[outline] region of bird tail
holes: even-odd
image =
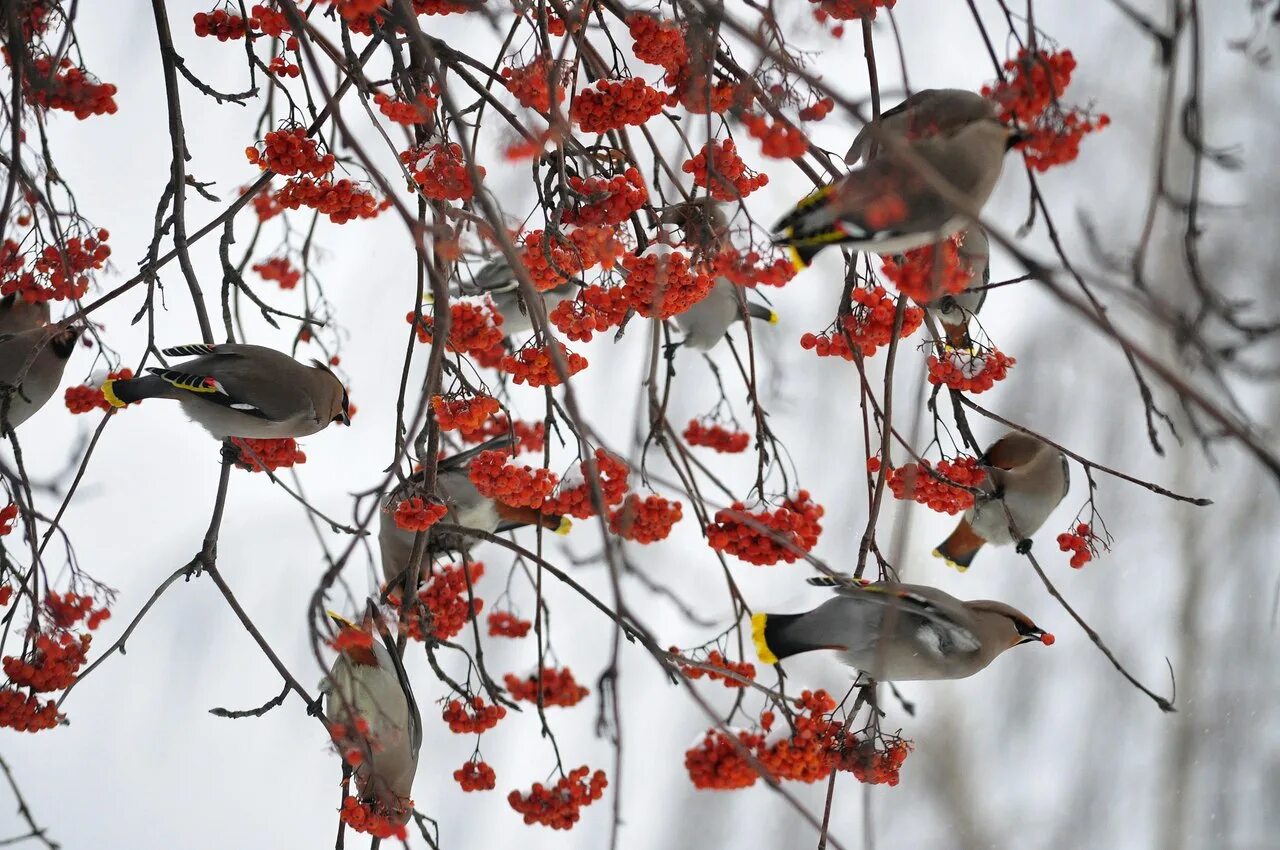
[[[820,188],[803,199],[774,226],[775,243],[787,247],[793,264],[799,269],[805,269],[812,261],[813,257],[828,245],[850,240],[850,236],[842,222],[823,212],[834,200],[834,185],[828,185]]]
[[[801,618],[804,614],[777,614],[757,613],[752,615],[752,639],[759,658],[765,664],[775,664],[782,659],[813,649],[818,648],[788,636],[788,627]]]
[[[948,345],[960,351],[969,351],[972,345],[972,342],[969,335],[967,323],[951,324],[944,322],[942,323]]]
[[[112,407],[122,408],[131,403],[154,397],[167,397],[170,393],[169,385],[155,374],[141,377],[130,379],[108,379],[102,384],[101,391],[104,397]]]
[[[943,558],[947,564],[962,572],[968,569],[977,553],[986,542],[985,538],[977,534],[966,520],[962,519],[950,536],[933,550],[933,556]]]

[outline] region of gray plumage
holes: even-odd
[[[927,305],[946,326],[960,328],[967,325],[969,318],[980,311],[985,301],[988,290],[980,288],[990,283],[990,244],[985,231],[980,225],[974,224],[965,230],[958,248],[959,256],[972,272],[965,290],[959,293],[946,295],[931,302]],[[977,286],[977,292],[968,291]]]
[[[1003,603],[988,601],[961,601],[934,587],[883,582],[864,586],[852,584],[838,586],[834,596],[811,611],[795,615],[757,614],[752,629],[762,661],[770,662],[804,652],[821,649],[835,650],[841,661],[881,681],[962,679],[983,669],[1001,653],[1015,645],[1040,639],[1044,634],[1026,615]]]
[[[518,280],[504,256],[499,256],[484,265],[472,278],[460,273],[456,276],[453,291],[461,296],[473,296],[488,295],[493,302],[496,310],[503,318],[502,331],[508,336],[525,333],[533,329],[532,321],[520,294]],[[574,298],[579,287],[573,281],[567,281],[552,289],[541,293],[548,314],[562,302]]]
[[[325,428],[333,421],[349,424],[349,403],[343,385],[327,366],[316,361],[307,366],[274,349],[248,344],[195,345],[165,349],[165,356],[195,356],[169,368],[150,368],[152,374],[134,379],[109,381],[103,384],[103,394],[115,407],[147,398],[166,398],[180,401],[185,413],[219,439],[231,437],[270,439],[307,436]]]
[[[16,429],[44,405],[58,389],[69,358],[76,346],[83,328],[78,326],[62,329],[51,326],[29,328],[17,333],[0,335],[0,410],[7,396],[7,421]]]
[[[30,302],[18,298],[16,294],[11,294],[0,299],[0,335],[14,334],[49,324],[51,316],[48,301]]]
[[[916,93],[863,127],[853,141],[845,157],[846,164],[852,165],[860,159],[870,160],[883,150],[882,139],[889,135],[905,139],[915,139],[952,131],[974,121],[998,116],[998,104],[972,91],[957,89],[927,89]]]
[[[1005,505],[1013,518],[1014,525],[1023,538],[1028,538],[1041,527],[1069,490],[1069,468],[1066,457],[1055,448],[1028,434],[1014,430],[989,447],[984,457],[987,464],[987,480],[980,485],[981,490],[1001,496],[978,501],[966,513],[964,518],[976,534],[993,544],[1005,544],[1017,542],[1011,534]]]

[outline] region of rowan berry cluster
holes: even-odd
[[[68,410],[73,414],[82,414],[97,410],[107,411],[113,409],[111,405],[103,395],[100,386],[88,384],[69,387],[64,391],[64,402]],[[127,367],[118,371],[108,373],[107,379],[127,380],[133,377],[133,371]],[[142,402],[134,402],[134,405]]]
[[[730,508],[719,510],[705,531],[708,543],[712,548],[756,565],[771,565],[781,561],[793,563],[814,547],[822,530],[819,520],[824,515],[824,509],[812,501],[807,491],[799,490],[794,498],[785,499],[781,506],[771,511],[767,509],[750,512],[742,502],[735,502]]]
[[[272,202],[282,208],[295,210],[305,206],[328,216],[333,223],[340,224],[359,218],[372,218],[391,206],[390,200],[378,201],[371,191],[346,178],[335,181],[329,179],[317,180],[302,175],[289,180],[273,195]]]
[[[580,288],[575,299],[561,301],[549,314],[549,320],[570,340],[583,342],[590,341],[595,333],[604,331],[621,323],[630,309],[629,293],[622,287],[586,286]]]
[[[89,236],[69,236],[60,249],[55,245],[46,245],[33,255],[30,269],[24,268],[27,258],[18,242],[8,238],[0,248],[0,295],[16,294],[28,303],[81,298],[87,293],[90,281],[87,272],[102,269],[111,254],[108,230],[101,229]]]
[[[54,627],[61,630],[69,630],[83,619],[88,630],[95,630],[102,621],[110,617],[109,609],[105,606],[95,609],[93,596],[79,595],[72,592],[60,595],[51,591],[46,597],[44,603],[45,612]]]
[[[572,707],[588,696],[590,691],[577,683],[569,667],[559,669],[547,667],[541,669],[541,676],[536,672],[523,679],[509,673],[504,676],[504,684],[514,700],[537,703],[540,696],[542,706]]]
[[[452,398],[432,396],[431,403],[437,422],[442,430],[474,430],[481,427],[487,419],[500,411],[500,403],[495,399],[486,395],[477,395]]]
[[[1104,114],[1095,117],[1079,111],[1060,112],[1056,110],[1045,115],[1018,147],[1028,164],[1034,169],[1043,173],[1054,166],[1074,161],[1079,156],[1079,148],[1084,136],[1109,125],[1110,117]]]
[[[973,279],[973,269],[961,259],[957,245],[958,235],[941,242],[942,249],[941,254],[936,253],[934,244],[908,251],[897,257],[883,257],[882,273],[895,287],[898,291],[920,304],[926,304],[946,294],[956,294],[964,291]]]
[[[1094,532],[1090,524],[1086,523],[1079,523],[1073,531],[1057,535],[1056,539],[1061,551],[1073,553],[1070,559],[1070,566],[1077,569],[1081,568],[1099,554],[1099,548],[1107,548],[1106,541]]]
[[[557,63],[550,62],[546,57],[540,56],[524,66],[505,67],[500,73],[507,88],[522,106],[546,113],[551,109],[551,98],[549,86],[549,77],[554,67],[557,77],[556,90],[556,103],[562,103],[566,95],[564,80],[565,69]]]
[[[420,586],[417,599],[430,612],[430,632],[436,639],[448,639],[458,634],[470,620],[479,615],[483,607],[483,599],[476,597],[473,602],[468,602],[468,578],[472,586],[484,573],[484,565],[478,561],[464,565],[450,565],[437,569],[432,577]],[[399,607],[402,632],[412,639],[425,640],[418,606],[401,605],[398,591],[388,595],[388,601],[394,606]]]
[[[300,270],[295,269],[286,257],[273,257],[250,267],[261,276],[263,280],[277,282],[281,289],[288,290],[295,288],[300,281],[302,274]]]
[[[407,839],[407,827],[398,821],[394,815],[385,811],[379,803],[372,801],[361,803],[351,796],[344,798],[339,818],[354,830],[381,839],[396,838],[402,841]],[[406,806],[412,808],[411,800]]]
[[[32,70],[23,78],[23,88],[26,101],[33,107],[45,109],[55,109],[70,112],[80,121],[95,115],[114,114],[118,107],[113,98],[118,89],[115,85],[99,82],[85,69],[73,66],[69,58],[65,57],[58,62],[56,72],[53,60],[48,56],[37,56],[32,63]]]
[[[833,768],[831,750],[842,724],[829,718],[829,713],[835,709],[836,703],[825,690],[811,691],[805,690],[797,700],[803,712],[792,719],[792,734],[759,751],[756,756],[770,774],[779,779],[812,783],[829,776]]]
[[[503,357],[499,365],[501,370],[511,375],[513,381],[518,384],[526,384],[531,387],[558,386],[562,383],[561,376],[555,366],[548,346],[527,345],[514,353]],[[561,343],[554,341],[565,361],[566,371],[569,376],[576,374],[589,366],[586,358],[568,349]]]
[[[705,297],[714,285],[714,278],[704,270],[694,265],[688,255],[660,244],[649,247],[642,255],[627,254],[621,261],[628,274],[624,288],[628,295],[631,307],[639,314],[647,318],[667,319],[682,313]]]
[[[667,97],[667,105],[673,107],[679,105],[692,114],[721,114],[737,106],[745,109],[750,107],[754,101],[753,93],[749,90],[740,88],[731,81],[712,82],[705,73],[690,73],[686,70],[674,81],[668,74],[668,82],[675,90]]]
[[[716,256],[713,262],[713,274],[724,277],[733,283],[740,286],[754,287],[758,285],[783,286],[796,275],[796,267],[784,257],[776,257],[766,262],[759,252],[753,249],[744,252],[732,247],[725,247]]]
[[[545,291],[555,288],[574,276],[598,263],[609,267],[625,252],[625,247],[618,239],[616,230],[611,227],[579,227],[564,235],[557,233],[549,235],[540,229],[527,232],[522,239],[521,260],[538,291]]]
[[[453,773],[453,778],[461,787],[464,792],[493,790],[496,786],[496,775],[492,767],[483,761],[469,761]]]
[[[446,347],[449,351],[478,358],[482,357],[492,350],[501,348],[505,333],[502,329],[503,318],[487,295],[478,297],[456,299],[450,305],[450,326]],[[430,344],[432,340],[433,317],[425,313],[419,314],[409,313],[405,320],[414,325],[419,341],[424,344]]]
[[[803,157],[808,149],[808,139],[804,132],[782,117],[771,122],[767,116],[747,112],[743,114],[741,119],[751,136],[761,141],[763,155],[773,158],[784,159]]]
[[[863,356],[871,356],[880,347],[888,344],[893,335],[896,301],[881,286],[868,289],[854,288],[851,299],[856,303],[851,313],[842,319],[843,328]],[[801,346],[806,350],[812,350],[819,356],[838,356],[852,361],[853,355],[843,333],[836,325],[819,336],[808,332],[801,337]],[[923,321],[924,312],[921,308],[909,306],[904,310],[900,339],[913,334]]]
[[[264,171],[270,170],[283,176],[308,175],[319,178],[331,173],[336,166],[336,159],[331,152],[321,153],[319,142],[308,136],[306,128],[296,125],[267,133],[259,145],[245,148],[246,158]]]
[[[627,220],[632,214],[643,208],[648,201],[648,191],[638,170],[634,167],[626,169],[622,174],[607,178],[597,176],[583,177],[575,175],[568,178],[568,189],[578,198],[578,204],[565,209],[562,219],[563,224],[592,226],[605,225],[616,225]]]
[[[406,126],[411,126],[430,123],[438,100],[426,92],[419,92],[413,101],[402,100],[381,92],[374,94],[374,102],[382,114],[394,122]]]
[[[535,783],[526,795],[514,790],[508,795],[508,801],[512,808],[522,815],[526,824],[540,824],[556,829],[571,829],[580,818],[580,809],[600,799],[607,784],[606,774],[601,770],[596,770],[592,775],[588,767],[584,765],[561,777],[553,788],[546,788],[540,783]]]
[[[843,20],[875,19],[878,8],[892,9],[897,0],[809,0],[819,6],[819,10],[832,18]]]
[[[459,429],[459,435],[463,441],[470,443],[479,443],[494,437],[512,435],[517,439],[516,445],[510,449],[514,455],[524,451],[541,452],[545,443],[545,427],[543,422],[526,422],[522,420],[509,420],[505,414],[496,414],[477,429]]]
[[[500,610],[492,610],[487,620],[489,637],[503,637],[516,639],[525,637],[532,627],[532,622],[520,618],[510,611]]]
[[[426,502],[422,497],[414,496],[398,502],[394,512],[394,521],[396,526],[402,530],[412,533],[425,532],[448,515],[448,509],[446,505],[432,502]]]
[[[543,468],[534,469],[527,466],[517,466],[509,462],[510,455],[505,449],[483,451],[470,462],[468,473],[470,479],[482,496],[494,499],[512,507],[539,508],[555,488],[558,478],[550,470]]]
[[[76,636],[64,631],[54,633],[40,633],[36,635],[32,646],[25,657],[5,656],[0,664],[12,687],[30,688],[33,692],[50,692],[65,689],[75,682],[79,670],[83,665],[93,637],[87,634]]]
[[[798,117],[803,121],[822,121],[834,108],[834,100],[829,97],[823,97],[815,100],[813,103],[801,108],[798,112]]]
[[[690,445],[710,448],[719,453],[739,453],[745,450],[750,443],[751,435],[746,432],[731,430],[716,422],[704,419],[691,419],[683,433],[684,440]]]
[[[720,142],[708,141],[697,154],[683,163],[682,171],[693,175],[693,184],[706,188],[713,199],[724,201],[734,201],[744,198],[756,190],[768,184],[769,176],[751,171],[738,154],[734,143],[730,138]]]
[[[56,727],[63,717],[58,713],[56,704],[52,699],[41,705],[35,694],[24,694],[13,687],[0,687],[0,728],[11,728],[17,731],[37,732]]]
[[[689,55],[684,29],[677,23],[638,13],[629,16],[626,21],[630,35],[633,39],[632,52],[641,61],[663,68],[671,78],[679,75],[688,63]]]
[[[291,27],[285,14],[260,4],[255,4],[250,11],[249,25],[251,29],[270,37],[280,37],[286,32],[292,32]],[[295,45],[289,49],[296,49]]]
[[[277,77],[296,78],[301,75],[301,65],[291,62],[282,55],[276,55],[271,59],[267,69],[270,74]]]
[[[837,770],[849,772],[859,781],[865,784],[882,784],[893,786],[898,785],[900,769],[912,748],[912,742],[896,736],[878,736],[880,740],[863,738],[848,732],[840,742],[835,754],[835,766]]]
[[[435,200],[469,200],[473,197],[475,189],[470,172],[467,167],[459,143],[440,143],[414,147],[400,153],[400,160],[410,172],[424,195]],[[483,179],[486,173],[485,167],[475,165],[476,174]]]
[[[611,532],[636,543],[646,544],[664,540],[669,536],[672,526],[682,518],[682,504],[677,501],[671,501],[654,494],[643,498],[633,492],[627,495],[623,503],[609,514],[609,527]]]
[[[581,462],[577,475],[569,474],[561,481],[559,491],[542,505],[541,511],[545,514],[559,516],[569,515],[583,520],[596,515],[591,496],[591,484],[588,478],[588,466],[586,462]],[[619,504],[626,494],[630,469],[624,461],[601,448],[597,448],[594,453],[599,477],[599,484],[604,503],[608,508]]]
[[[246,22],[243,17],[229,13],[224,9],[218,9],[211,12],[200,12],[193,15],[194,30],[197,37],[216,37],[219,41],[238,40],[245,37],[247,30]]]
[[[744,661],[736,662],[728,660],[719,650],[711,650],[704,660],[706,664],[751,680],[755,678],[755,668],[753,664]],[[690,679],[700,679],[704,676],[712,681],[721,681],[726,688],[733,689],[747,687],[743,682],[716,671],[682,664],[680,669]],[[670,651],[674,653],[678,650],[673,646]]]
[[[582,88],[576,95],[569,115],[584,133],[602,134],[628,125],[639,126],[661,112],[666,102],[666,95],[651,87],[640,78],[630,78],[622,81],[598,80],[591,86]]]
[[[985,479],[986,474],[975,457],[958,456],[950,460],[940,461],[935,468],[927,459],[890,469],[887,474],[886,483],[897,500],[913,500],[938,512],[954,515],[970,508],[974,503],[974,495],[963,487],[977,488]],[[880,470],[881,462],[879,456],[868,459],[868,469],[873,475]]]
[[[495,727],[507,714],[506,708],[498,704],[486,705],[480,697],[473,696],[465,703],[460,700],[451,700],[442,712],[442,718],[452,733],[459,734],[480,734]]]
[[[367,25],[369,18],[379,12],[384,6],[383,0],[330,0],[338,12],[348,24],[363,23]]]
[[[241,450],[235,465],[239,468],[259,473],[265,469],[273,472],[278,469],[292,467],[306,462],[307,457],[299,448],[294,438],[266,439],[240,438],[231,438],[232,443]]]
[[[13,530],[18,517],[18,507],[16,503],[10,502],[0,512],[0,536],[5,536]],[[6,605],[12,592],[12,586],[3,584],[0,588],[0,607]]]
[[[928,380],[933,385],[945,385],[952,389],[976,394],[990,390],[995,383],[1007,377],[1008,371],[1016,363],[1015,359],[994,348],[967,351],[947,345],[942,358],[931,354],[928,359]]]
[[[708,730],[702,742],[685,752],[685,767],[695,788],[704,789],[733,790],[752,786],[760,776],[730,737],[720,730]],[[762,733],[740,730],[735,733],[738,743],[750,753],[763,748],[765,737]]]

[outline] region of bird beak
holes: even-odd
[[[1056,639],[1053,634],[1044,631],[1038,628],[1035,628],[1023,633],[1023,638],[1015,645],[1020,645],[1034,642],[1043,644],[1047,646],[1053,645]]]
[[[1006,142],[1006,150],[1011,149],[1024,142],[1029,140],[1029,134],[1026,133],[1020,130],[1016,130],[1011,133]]]
[[[332,610],[327,610],[326,612],[327,616],[341,628],[355,628],[354,624],[352,623],[342,615]]]
[[[344,410],[335,417],[333,421],[345,426],[350,426],[350,418],[347,412]]]

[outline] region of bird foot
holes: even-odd
[[[240,464],[243,460],[243,454],[241,448],[229,439],[222,441],[220,455],[224,464]]]
[[[1016,552],[1020,555],[1026,555],[1031,551],[1032,545],[1032,540],[1029,538],[1024,538],[1017,543],[1016,548]]]
[[[669,364],[673,362],[676,352],[683,344],[683,342],[665,343],[663,349],[664,357]]]

